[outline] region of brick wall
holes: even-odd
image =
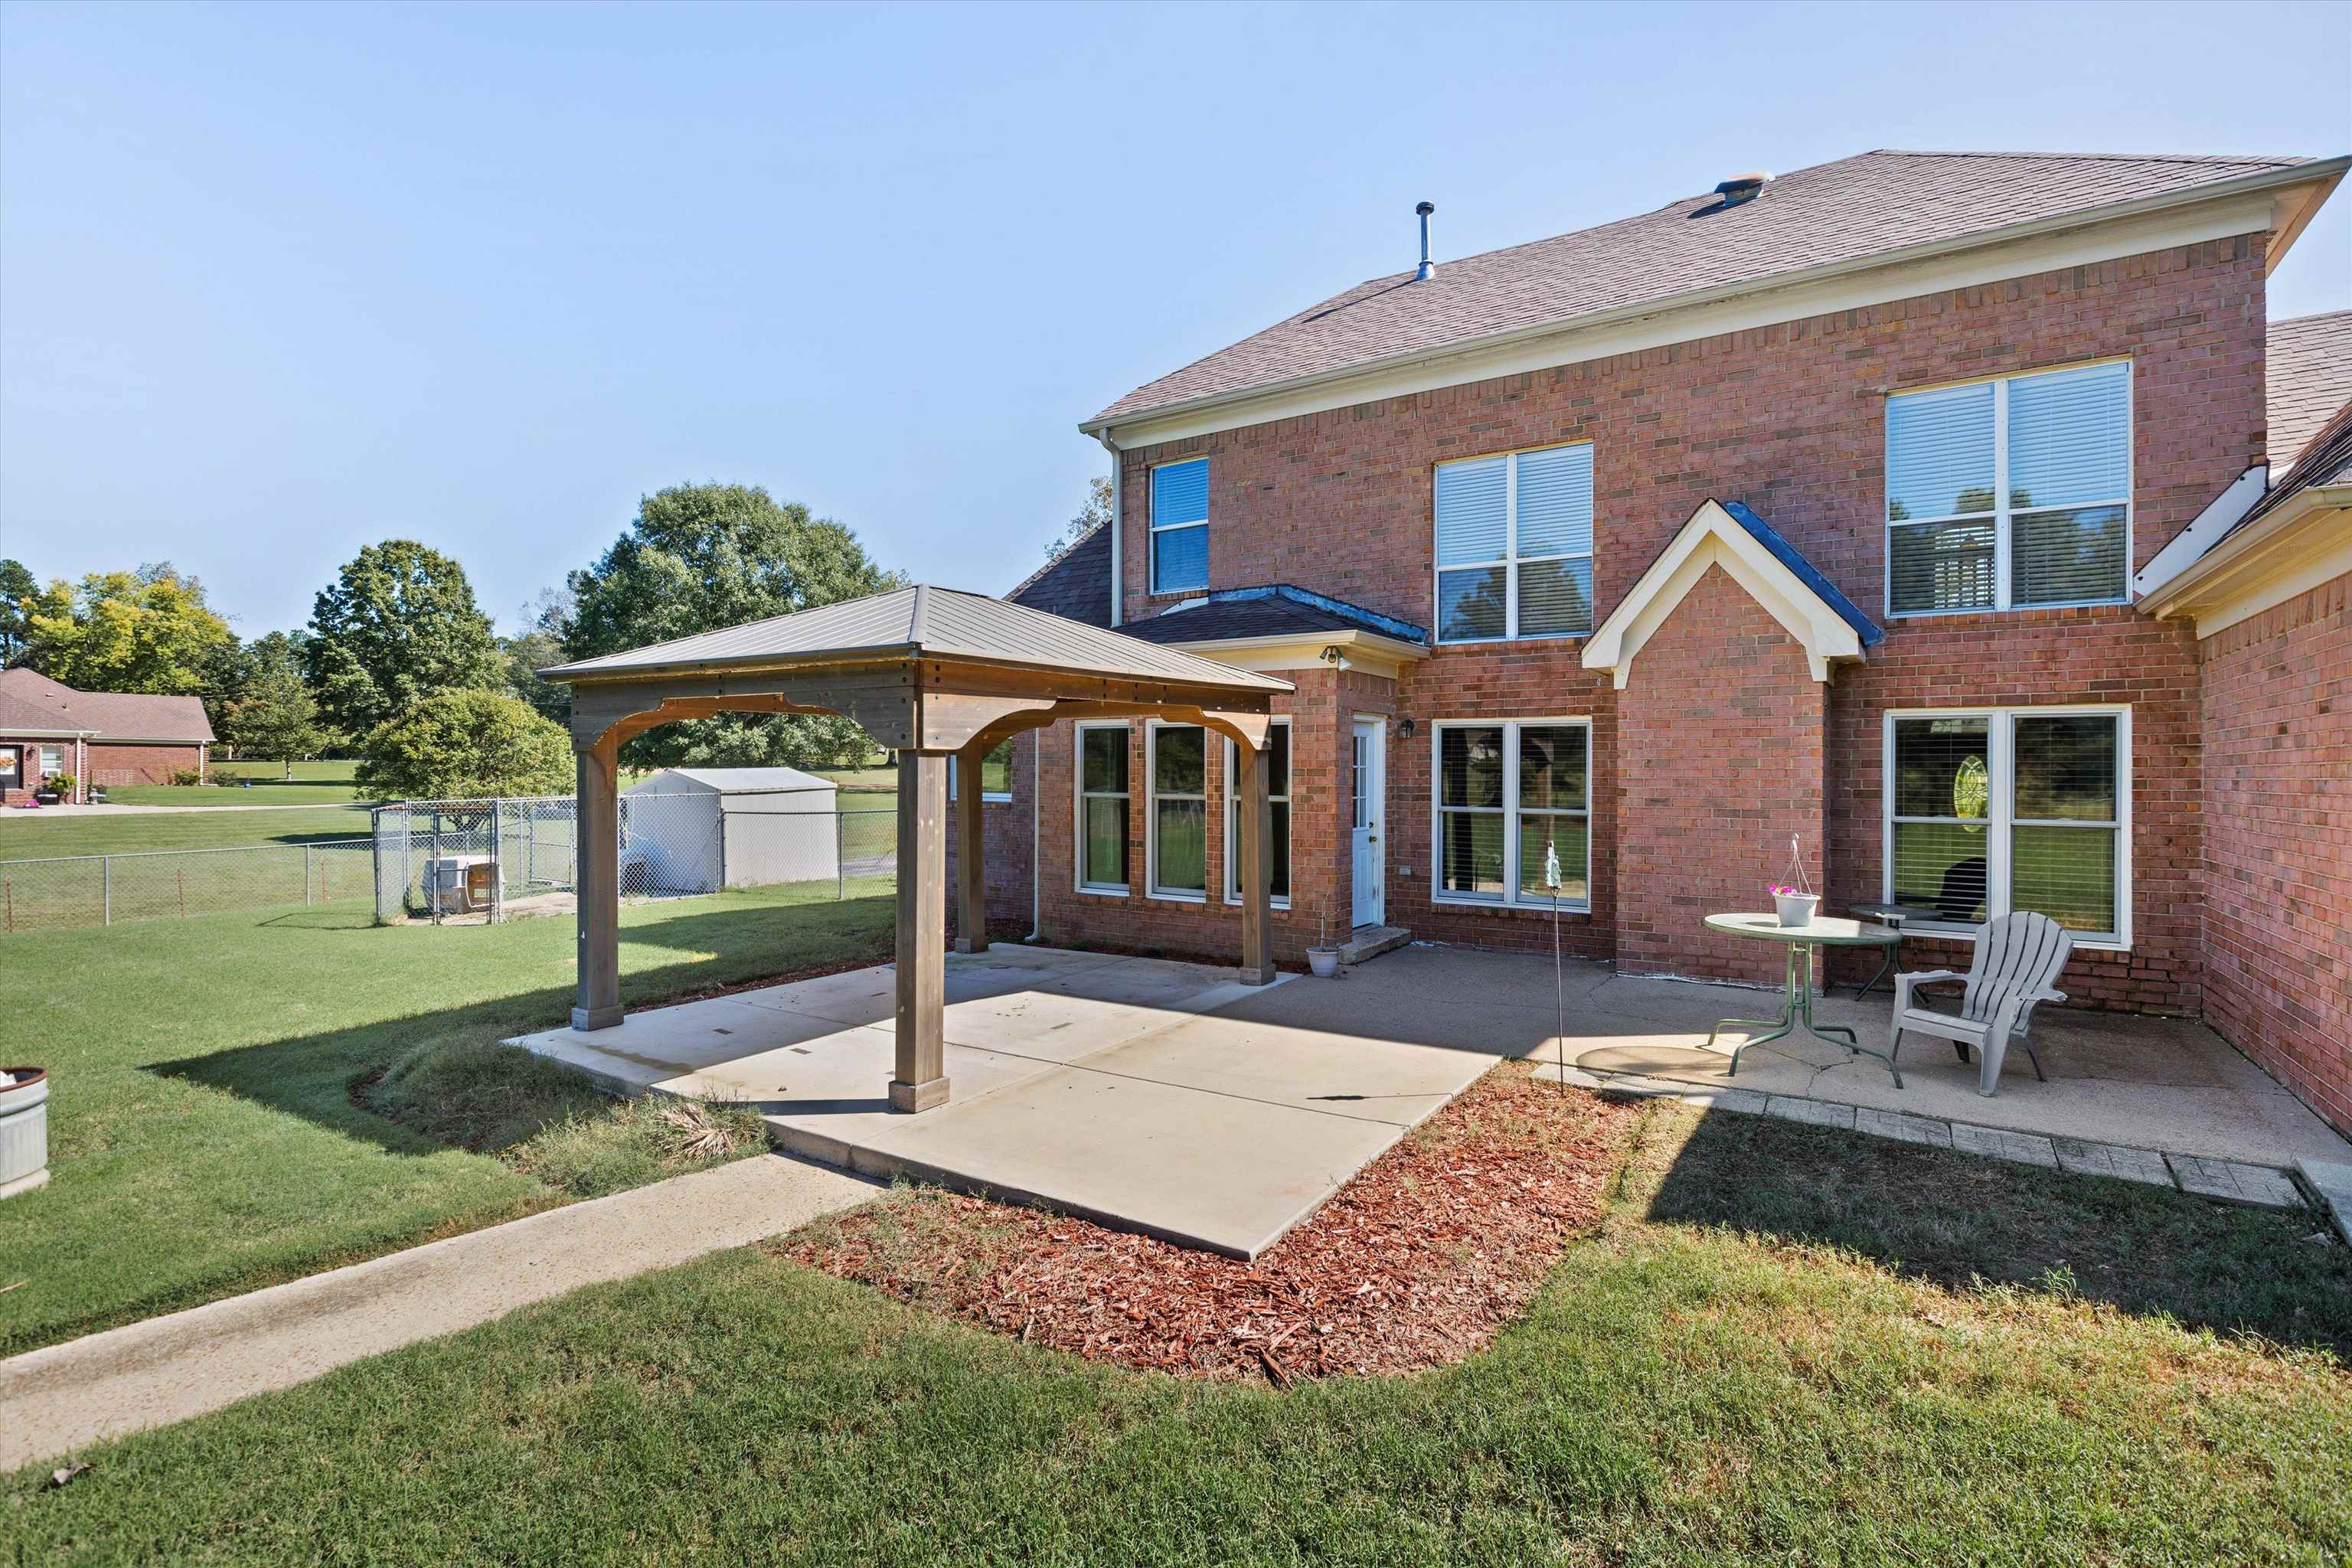
[[[198,769],[203,749],[196,744],[174,745],[115,744],[94,742],[88,746],[87,766],[91,784],[156,785],[169,784],[173,771]]]
[[[2336,1127],[2352,1134],[2352,576],[2346,575],[2220,632],[2202,643],[2205,827],[2206,1015],[2216,1029],[2277,1076]]]
[[[1769,908],[1769,886],[1793,879],[1790,839],[1800,840],[1811,885],[1822,886],[1826,686],[1812,679],[1803,647],[1719,566],[1710,566],[1640,651],[1616,705],[1619,745],[1617,958],[1623,973],[1674,973],[1762,983],[1779,982],[1786,954],[1774,944],[1706,932],[1702,922],[1708,912]]]
[[[982,807],[989,940],[1018,942],[1031,931],[1032,807],[1036,748],[1034,733],[1014,738],[1013,753],[1011,801],[985,800]],[[958,895],[961,847],[958,815],[951,806],[947,826],[949,907],[947,930],[951,940],[960,935],[961,910]]]
[[[1289,581],[1425,625],[1432,617],[1432,466],[1440,460],[1578,439],[1595,443],[1596,600],[1604,616],[1705,499],[1745,500],[1874,616],[1884,607],[1884,407],[1889,391],[2126,354],[2134,361],[2134,556],[2142,564],[2264,449],[2264,268],[2262,237],[2247,236],[1286,419],[1131,451],[1122,458],[1125,614],[1133,620],[1161,606],[1147,591],[1150,466],[1198,454],[1210,457],[1212,586]],[[1864,666],[1842,672],[1830,691],[1824,781],[1832,811],[1827,879],[1836,900],[1880,893],[1879,735],[1888,706],[2126,701],[2135,708],[2134,952],[2082,954],[2063,984],[2092,1004],[2193,1013],[2200,1004],[2197,654],[2191,637],[2121,607],[1897,620]],[[1507,647],[1443,647],[1396,682],[1396,712],[1418,720],[1416,737],[1391,750],[1391,917],[1427,936],[1500,946],[1549,946],[1546,916],[1428,905],[1430,720],[1512,714],[1592,719],[1595,802],[1615,802],[1617,694],[1580,668],[1580,640],[1560,639]],[[1571,931],[1571,949],[1598,957],[1615,952],[1615,823],[1595,811],[1595,910]]]

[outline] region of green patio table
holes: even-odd
[[[1741,1053],[1788,1036],[1801,1025],[1813,1037],[1845,1046],[1851,1053],[1870,1055],[1886,1063],[1898,1089],[1904,1086],[1893,1055],[1862,1047],[1854,1031],[1843,1026],[1817,1024],[1813,1018],[1811,995],[1815,951],[1822,947],[1877,946],[1892,953],[1901,939],[1899,930],[1853,919],[1818,916],[1802,926],[1783,926],[1774,912],[1711,913],[1704,921],[1708,930],[1732,936],[1780,942],[1786,950],[1783,1011],[1776,1020],[1727,1018],[1719,1020],[1708,1039],[1710,1048],[1724,1027],[1769,1028],[1773,1032],[1747,1039],[1733,1051],[1729,1073],[1735,1077]]]

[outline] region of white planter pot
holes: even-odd
[[[1818,908],[1820,899],[1818,894],[1775,894],[1775,901],[1779,923],[1785,928],[1802,927],[1811,922]]]
[[[1336,975],[1339,967],[1339,951],[1333,948],[1311,948],[1307,951],[1311,973],[1317,977],[1328,979]]]
[[[49,1089],[45,1069],[11,1067],[5,1069],[16,1081],[0,1089],[0,1199],[39,1187],[48,1180],[46,1106]]]

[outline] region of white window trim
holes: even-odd
[[[1432,856],[1430,865],[1431,902],[1475,909],[1530,909],[1549,911],[1555,907],[1552,899],[1519,896],[1518,731],[1525,727],[1576,727],[1585,731],[1587,806],[1580,811],[1552,814],[1578,817],[1584,823],[1588,891],[1586,900],[1559,900],[1557,909],[1565,913],[1591,912],[1592,763],[1591,721],[1589,715],[1439,720],[1431,723]],[[1444,891],[1444,821],[1448,810],[1443,804],[1443,734],[1446,730],[1498,728],[1504,731],[1505,789],[1500,808],[1471,808],[1483,813],[1497,809],[1504,819],[1505,892],[1499,899]]]
[[[1145,755],[1146,843],[1146,897],[1152,900],[1200,904],[1207,902],[1207,889],[1163,889],[1159,884],[1158,869],[1159,846],[1157,803],[1162,798],[1157,784],[1156,752],[1160,731],[1174,728],[1196,729],[1202,734],[1202,789],[1197,796],[1184,793],[1170,794],[1166,798],[1179,801],[1198,800],[1202,807],[1204,838],[1207,817],[1206,807],[1211,797],[1206,778],[1209,752],[1206,742],[1212,732],[1203,725],[1155,719],[1147,721]],[[1204,884],[1208,868],[1204,854]]]
[[[1151,465],[1147,471],[1146,491],[1147,506],[1150,511],[1148,526],[1150,546],[1147,559],[1148,594],[1206,593],[1208,587],[1206,551],[1203,554],[1203,574],[1201,582],[1172,588],[1160,588],[1157,573],[1160,535],[1198,528],[1206,532],[1210,519],[1162,525],[1156,518],[1157,472],[1167,468],[1199,463],[1206,469],[1209,460],[1206,457],[1191,457]]]
[[[1520,634],[1517,628],[1518,566],[1580,559],[1596,563],[1599,531],[1597,467],[1597,443],[1584,441],[1554,443],[1445,459],[1432,466],[1432,638],[1438,646],[1465,647],[1518,641],[1540,641],[1589,638],[1592,630]],[[1595,447],[1595,506],[1593,549],[1582,554],[1564,552],[1521,559],[1517,552],[1517,457],[1531,453],[1580,447]],[[1495,560],[1437,564],[1441,554],[1437,532],[1435,469],[1457,463],[1497,459],[1506,458],[1506,555]],[[1479,570],[1503,567],[1506,590],[1506,628],[1502,637],[1450,638],[1443,636],[1442,576],[1447,573]]]
[[[1223,796],[1225,803],[1224,858],[1224,903],[1237,907],[1241,902],[1238,885],[1237,779],[1238,770],[1235,743],[1229,736],[1224,740],[1224,775]],[[1289,894],[1270,895],[1270,907],[1286,910],[1292,907]],[[1291,731],[1291,720],[1278,715],[1271,720],[1272,726]],[[1294,731],[1290,771],[1294,777],[1297,764]],[[1270,798],[1288,802],[1295,798],[1286,794]],[[1286,778],[1286,791],[1293,787],[1291,778]],[[1295,805],[1289,826],[1295,831]]]
[[[2095,715],[2116,718],[2117,816],[2112,830],[2116,836],[2116,931],[2104,934],[2075,933],[2074,945],[2077,951],[2127,952],[2132,948],[2134,903],[2132,874],[2133,804],[2132,708],[2127,704],[2026,705],[1889,709],[1882,718],[1882,899],[1895,900],[1895,829],[1898,820],[1944,820],[1939,818],[1897,818],[1895,810],[1895,725],[1898,720],[1984,717],[1988,721],[1987,917],[1990,920],[2011,912],[2012,828],[2046,825],[2042,819],[2017,819],[2014,815],[2013,738],[2017,719]],[[1904,930],[1945,940],[1973,942],[1976,929],[1937,921],[1911,921]],[[2055,825],[2088,828],[2091,825],[2072,821]]]
[[[958,797],[958,778],[960,771],[960,754],[951,753],[949,758],[949,773],[948,798],[950,804],[954,804]],[[983,804],[1011,803],[1014,798],[1011,792],[992,792],[983,789],[982,799]]]
[[[1090,795],[1084,789],[1086,732],[1096,730],[1118,731],[1129,761],[1129,784],[1123,796],[1108,792],[1098,792],[1097,798],[1124,798],[1129,810],[1129,834],[1131,844],[1133,784],[1130,727],[1127,721],[1078,721],[1074,727],[1073,771],[1073,818],[1074,886],[1076,892],[1085,895],[1124,898],[1130,894],[1129,883],[1091,883],[1086,880],[1086,824],[1085,803]]]
[[[1904,388],[1889,394],[1882,409],[1883,435],[1882,531],[1884,536],[1883,601],[1888,618],[1905,619],[2132,604],[2136,479],[2136,369],[2127,356],[2055,364],[1998,375]],[[2010,505],[2009,388],[2012,383],[2042,375],[2090,369],[2116,363],[2125,366],[2126,472],[2121,501],[2093,501],[2061,507],[2028,508],[2026,513],[2120,505],[2124,513],[2124,560],[2120,593],[2113,597],[2014,605],[2011,595],[2011,558],[2014,512]],[[1967,608],[1896,611],[1893,605],[1893,536],[1895,529],[1985,518],[1983,512],[1896,520],[1887,518],[1886,485],[1894,473],[1891,405],[1901,397],[1988,384],[1994,388],[1994,604]]]

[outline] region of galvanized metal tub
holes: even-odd
[[[0,1199],[37,1188],[48,1181],[46,1104],[49,1089],[45,1069],[30,1068],[0,1068],[16,1081],[0,1089]]]

